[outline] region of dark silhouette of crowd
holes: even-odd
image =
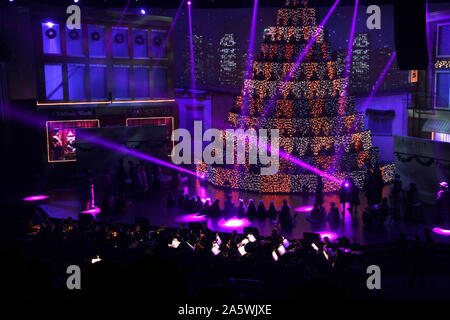
[[[286,239],[274,228],[270,236],[261,236],[257,229],[248,230],[242,234],[215,232],[209,229],[206,223],[181,223],[177,229],[164,226],[154,227],[144,223],[131,225],[127,224],[95,222],[91,215],[81,215],[78,221],[71,219],[51,219],[47,216],[38,223],[31,221],[26,225],[22,233],[7,242],[2,241],[1,253],[5,259],[2,265],[3,274],[16,275],[20,281],[6,282],[4,287],[10,295],[30,296],[38,295],[97,296],[145,295],[155,298],[183,298],[212,299],[227,297],[231,299],[292,299],[328,296],[320,290],[335,288],[340,293],[334,298],[367,296],[369,292],[365,287],[367,258],[364,247],[343,237],[333,241],[313,233],[305,233],[303,239]],[[409,271],[408,287],[421,286],[425,283],[429,270],[427,264],[434,253],[434,244],[429,230],[425,230],[423,242],[418,235],[410,242],[404,234],[394,246],[398,253],[399,265],[406,265]],[[83,273],[82,292],[66,290],[66,268],[70,265],[79,265]],[[306,290],[312,283],[316,283],[316,291]],[[242,282],[238,288],[235,281]],[[326,283],[325,288],[318,283]]]

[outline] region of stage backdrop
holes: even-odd
[[[400,174],[405,190],[411,181],[416,183],[423,201],[433,203],[439,187],[439,182],[444,181],[449,182],[450,176],[450,144],[431,140],[410,137],[394,136],[394,149],[396,170]]]
[[[119,159],[123,159],[125,167],[127,168],[129,159],[135,163],[140,163],[141,159],[118,151],[112,148],[105,148],[98,143],[96,144],[92,143],[90,139],[92,138],[111,142],[118,145],[127,147],[132,150],[158,158],[168,162],[167,133],[165,127],[148,125],[140,127],[120,127],[100,128],[78,129],[77,144],[77,157],[80,168],[95,170],[100,173],[103,169],[116,168]]]

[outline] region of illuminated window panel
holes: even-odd
[[[152,57],[158,59],[163,58],[167,58],[166,41],[166,33],[165,31],[157,30],[152,30],[152,41],[151,45],[152,49]]]
[[[136,58],[148,58],[148,30],[144,29],[133,29],[133,57]]]
[[[128,45],[128,28],[114,27],[112,29],[112,40],[113,46],[112,44],[113,52],[113,57],[118,58],[128,58],[129,56]]]
[[[82,29],[76,29],[70,30],[66,27],[66,46],[67,56],[74,57],[83,57],[84,55],[83,42],[83,34]]]
[[[441,25],[438,25],[438,36],[437,43],[438,41],[437,50],[437,56],[442,56],[449,57],[450,55],[450,40],[449,42],[450,36],[450,24],[445,24]]]
[[[446,71],[436,71],[435,74],[435,108],[450,108],[450,72]]]
[[[85,75],[85,65],[81,64],[68,64],[68,78],[69,96],[69,100],[81,101],[86,99],[85,88],[85,81],[84,83]]]
[[[76,161],[76,130],[79,128],[99,128],[99,120],[95,119],[96,120],[77,120],[55,121],[48,121],[46,124],[47,142],[48,162],[71,162]]]
[[[130,98],[129,89],[129,76],[130,66],[126,65],[117,65],[113,67],[114,73],[114,98],[117,99],[128,99]]]
[[[41,24],[42,30],[42,40],[43,50],[44,54],[61,54],[60,33],[59,24],[55,24],[51,22],[45,22]]]
[[[102,58],[106,57],[105,50],[104,26],[101,26],[89,25],[88,28],[88,34],[89,40],[88,38],[89,48],[89,56],[91,57],[98,58]]]
[[[153,97],[156,98],[164,98],[168,97],[167,68],[165,67],[154,67],[153,70]]]
[[[150,97],[149,83],[150,77],[150,68],[145,66],[135,66],[134,69],[134,91],[135,89],[134,95],[136,99],[145,99]]]
[[[107,98],[106,87],[106,65],[89,65],[90,78],[91,96],[91,100],[103,100]]]
[[[63,85],[62,64],[53,64],[44,66],[45,78],[45,84],[46,100],[63,100]]]

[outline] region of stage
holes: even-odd
[[[418,234],[422,236],[424,227],[431,229],[437,226],[433,224],[435,214],[432,207],[424,206],[425,223],[417,223],[397,221],[389,221],[378,227],[369,229],[363,226],[362,213],[367,204],[365,196],[360,192],[361,203],[357,216],[352,217],[347,213],[344,220],[336,223],[325,222],[321,223],[312,223],[307,219],[314,201],[313,194],[308,197],[298,194],[254,194],[246,192],[232,191],[232,199],[236,206],[240,198],[247,204],[249,199],[253,199],[256,205],[263,199],[267,208],[271,200],[277,209],[281,207],[283,199],[287,200],[293,216],[297,213],[292,231],[287,232],[281,231],[288,238],[302,238],[304,232],[319,232],[331,237],[344,236],[363,245],[376,244],[396,241],[403,232],[410,238]],[[167,208],[167,190],[153,195],[143,201],[133,203],[126,213],[121,215],[105,216],[100,213],[94,215],[96,221],[114,221],[118,223],[134,224],[137,217],[147,218],[152,226],[158,226],[163,224],[169,227],[178,227],[181,222],[195,222],[208,221],[208,227],[214,231],[231,232],[235,230],[242,233],[244,226],[257,227],[261,235],[269,236],[276,222],[267,219],[262,221],[256,220],[252,222],[237,220],[233,220],[228,223],[221,218],[215,220],[209,219],[203,219],[188,213],[176,206]],[[39,204],[52,218],[66,218],[71,217],[77,219],[81,204],[75,191],[70,189],[54,190],[48,193],[49,197],[45,203]],[[225,191],[210,185],[201,186],[197,179],[190,177],[184,180],[183,187],[190,195],[199,195],[203,199],[219,199],[222,210]],[[340,204],[337,194],[331,193],[324,196],[324,206],[328,213],[331,201]],[[444,235],[433,233],[433,238],[438,242],[450,243],[450,235]],[[388,196],[390,186],[384,186],[383,196]],[[99,195],[95,196],[100,199]]]

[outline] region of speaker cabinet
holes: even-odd
[[[427,47],[426,20],[426,9],[425,0],[396,0],[394,6],[394,23],[395,43],[398,65],[401,70],[423,70],[427,69],[429,59]]]

